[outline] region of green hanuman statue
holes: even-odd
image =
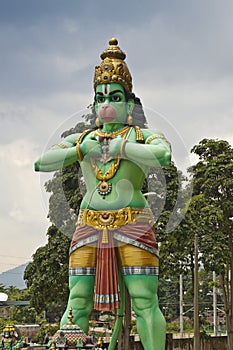
[[[62,143],[54,146],[39,158],[35,164],[35,170],[46,172],[58,169],[79,161],[86,184],[86,193],[81,203],[77,225],[70,247],[69,274],[69,283],[70,293],[67,308],[61,320],[61,325],[66,324],[69,310],[72,306],[74,322],[87,333],[89,326],[89,317],[93,309],[105,311],[118,310],[118,315],[123,314],[123,285],[127,288],[132,300],[132,305],[137,317],[137,328],[144,350],[165,350],[165,320],[159,308],[157,295],[159,259],[153,217],[148,204],[141,190],[150,167],[169,166],[171,155],[170,145],[162,133],[157,130],[143,129],[138,126],[135,116],[138,100],[132,92],[132,79],[125,61],[126,54],[119,48],[116,38],[112,38],[107,48],[101,55],[102,63],[95,68],[94,84],[95,94],[94,104],[96,116],[96,128],[87,130],[81,134],[73,134],[63,139]],[[122,317],[118,316],[109,349],[113,350],[119,332]]]

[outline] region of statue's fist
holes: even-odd
[[[117,138],[115,138],[110,141],[109,148],[109,153],[111,157],[116,158],[118,156],[119,156],[121,149],[122,143],[126,142],[125,141],[124,139],[116,137]]]
[[[88,139],[83,141],[80,146],[81,151],[84,157],[87,156],[100,157],[101,155],[101,148],[99,142],[95,139],[88,138]]]

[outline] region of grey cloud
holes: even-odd
[[[117,35],[122,49],[127,51],[127,60],[134,76],[140,81],[146,80],[148,84],[168,85],[175,84],[180,80],[187,81],[203,79],[213,80],[219,77],[228,76],[232,65],[233,51],[231,43],[232,22],[230,14],[231,4],[226,0],[226,7],[216,6],[216,1],[196,2],[169,1],[161,2],[146,1],[143,6],[138,2],[129,1],[126,5],[122,0],[113,5],[106,1],[89,1],[85,2],[69,1],[69,6],[63,1],[46,1],[34,2],[22,0],[19,6],[17,1],[2,2],[2,15],[4,19],[1,23],[0,39],[2,51],[0,62],[2,69],[2,82],[0,90],[2,96],[20,96],[45,95],[56,91],[82,89],[87,92],[89,86],[87,82],[92,76],[94,67],[99,61],[99,54],[106,46],[110,35]],[[64,62],[77,61],[73,68],[67,70]],[[113,11],[117,7],[118,12]]]

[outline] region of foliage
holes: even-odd
[[[14,324],[16,323],[15,320],[14,320],[10,318],[5,319],[1,318],[0,319],[0,332],[2,331],[7,324]]]
[[[167,323],[176,322],[180,315],[180,276],[176,274],[168,278],[160,278],[158,295],[160,307],[166,319]],[[208,272],[202,268],[199,272],[199,283],[200,287],[199,292],[199,312],[204,321],[208,317],[207,313],[211,312],[213,303],[212,296],[213,285],[212,280],[212,273]],[[186,316],[188,320],[193,320],[193,291],[192,276],[191,271],[183,276],[183,304],[184,320]],[[218,295],[218,303],[223,303],[221,295]]]
[[[214,270],[219,273],[223,272],[231,255],[229,244],[232,230],[232,222],[231,218],[233,206],[232,196],[233,192],[233,183],[232,172],[233,168],[232,159],[232,150],[229,144],[225,141],[203,140],[200,144],[194,147],[192,151],[199,155],[201,160],[192,168],[193,182],[193,195],[189,202],[188,208],[185,213],[185,216],[178,227],[163,236],[161,250],[162,258],[166,259],[166,274],[173,273],[177,271],[185,273],[194,266],[193,257],[194,245],[193,245],[195,233],[199,233],[199,247],[202,254],[202,261],[209,272]],[[183,189],[184,196],[189,186]],[[168,256],[165,255],[169,252]]]
[[[25,270],[24,277],[30,292],[31,300],[31,305],[35,308],[37,312],[46,311],[48,310],[50,304],[60,305],[60,314],[64,308],[66,299],[68,295],[67,278],[67,271],[68,267],[67,265],[70,240],[53,225],[48,228],[48,243],[43,247],[38,248],[36,252],[33,256],[33,262],[29,264]]]
[[[175,275],[168,279],[162,278],[160,278],[158,294],[160,307],[164,315],[167,322],[170,322],[175,319],[179,316],[179,276]]]
[[[149,194],[147,197],[149,203],[155,217],[159,219],[161,213],[165,211],[169,211],[170,213],[174,209],[178,192],[179,184],[179,180],[178,178],[179,174],[177,169],[174,163],[171,163],[171,165],[166,167],[162,167],[152,168],[151,169],[148,175],[147,181]]]
[[[193,249],[189,249],[187,245],[190,243],[183,227],[188,224],[184,220],[185,215],[187,216],[187,211],[191,190],[191,186],[181,172],[176,168],[174,164],[170,164],[172,166],[164,168],[165,182],[166,186],[165,188],[166,198],[164,208],[157,222],[157,238],[160,245],[160,276],[164,278],[169,278],[173,275],[176,275],[189,270],[187,266],[193,258]]]
[[[203,202],[200,208],[200,214],[202,221],[202,230],[200,242],[200,249],[203,254],[203,263],[208,270],[213,270],[220,274],[225,273],[226,264],[232,260],[232,235],[233,223],[232,219],[233,207],[233,150],[229,144],[225,141],[210,140],[204,139],[196,146],[191,150],[198,155],[200,160],[193,168],[193,188],[195,194],[200,194]]]
[[[194,240],[195,234],[198,234],[199,240],[199,258],[207,271],[211,272],[215,271],[220,277],[228,327],[228,333],[231,334],[233,329],[233,282],[228,279],[229,274],[233,272],[233,243],[232,239],[233,185],[233,152],[232,148],[226,141],[210,140],[204,139],[197,145],[193,147],[192,152],[199,156],[199,162],[189,170],[193,177],[193,195],[189,202],[189,205],[184,219],[177,228],[170,233],[168,238],[162,241],[162,252],[170,252],[162,256],[166,261],[166,274],[171,275],[177,272],[187,273],[194,270]],[[230,345],[229,349],[233,347],[233,338]]]
[[[228,336],[228,348],[233,349],[233,249],[233,176],[233,150],[228,142],[221,140],[213,140],[203,139],[199,144],[193,147],[192,152],[196,153],[199,157],[199,162],[193,167],[194,189],[194,193],[202,197],[202,204],[199,211],[200,216],[199,221],[201,224],[199,247],[202,254],[202,260],[204,265],[207,270],[214,270],[220,277],[220,282],[223,295]]]
[[[46,333],[51,334],[51,336],[53,336],[59,328],[59,324],[55,324],[51,325],[52,324],[43,323],[45,324],[42,324],[39,331],[37,335],[37,340],[39,344],[43,344]]]
[[[173,322],[167,323],[167,333],[179,333],[180,331],[180,326],[179,322],[175,321]],[[183,323],[184,328],[184,332],[187,333],[193,333],[193,327],[189,319],[185,318],[184,321],[184,325]]]
[[[75,163],[67,167],[60,171],[55,172],[54,177],[45,184],[46,191],[51,193],[49,201],[49,211],[48,216],[51,222],[55,225],[58,230],[70,238],[71,238],[75,227],[75,223],[77,216],[82,197],[79,186],[79,164]]]
[[[232,197],[233,193],[233,152],[232,148],[226,141],[210,140],[204,139],[197,145],[193,147],[192,151],[199,156],[199,162],[195,165],[189,171],[193,178],[193,183],[183,188],[183,196],[186,197],[185,191],[193,187],[193,194],[189,201],[187,208],[185,208],[185,214],[184,218],[174,230],[168,231],[162,227],[163,230],[159,237],[161,242],[161,259],[165,264],[162,263],[162,275],[168,278],[174,278],[175,275],[182,273],[188,276],[190,271],[193,276],[194,269],[194,238],[196,233],[198,233],[199,241],[199,253],[200,267],[202,263],[207,272],[212,273],[214,270],[219,276],[219,281],[225,306],[226,318],[228,326],[228,345],[229,349],[233,349],[233,340],[231,335],[233,328],[233,278],[229,279],[230,274],[233,275],[233,244],[232,227],[233,223],[232,219],[233,205]],[[204,303],[208,303],[207,291],[210,287],[202,281],[201,292],[199,297]],[[193,285],[191,284],[189,291],[192,300]],[[205,312],[200,303],[200,311]],[[180,212],[182,216],[182,209]]]
[[[5,325],[9,323],[12,324],[18,323],[16,324],[25,323],[34,323],[35,321],[35,309],[30,306],[16,306],[10,305],[12,306],[1,306],[1,316],[0,328],[5,326]],[[8,300],[11,301],[29,301],[30,297],[30,293],[27,289],[21,290],[14,286],[4,287],[4,285],[0,286],[2,292],[6,293],[8,296]]]

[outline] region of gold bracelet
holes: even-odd
[[[76,144],[76,150],[78,157],[79,161],[82,161],[83,159],[84,158],[80,148],[80,144],[78,141]]]
[[[125,156],[124,152],[125,150],[126,144],[128,141],[124,139],[122,142],[119,155],[120,158],[124,158]]]

